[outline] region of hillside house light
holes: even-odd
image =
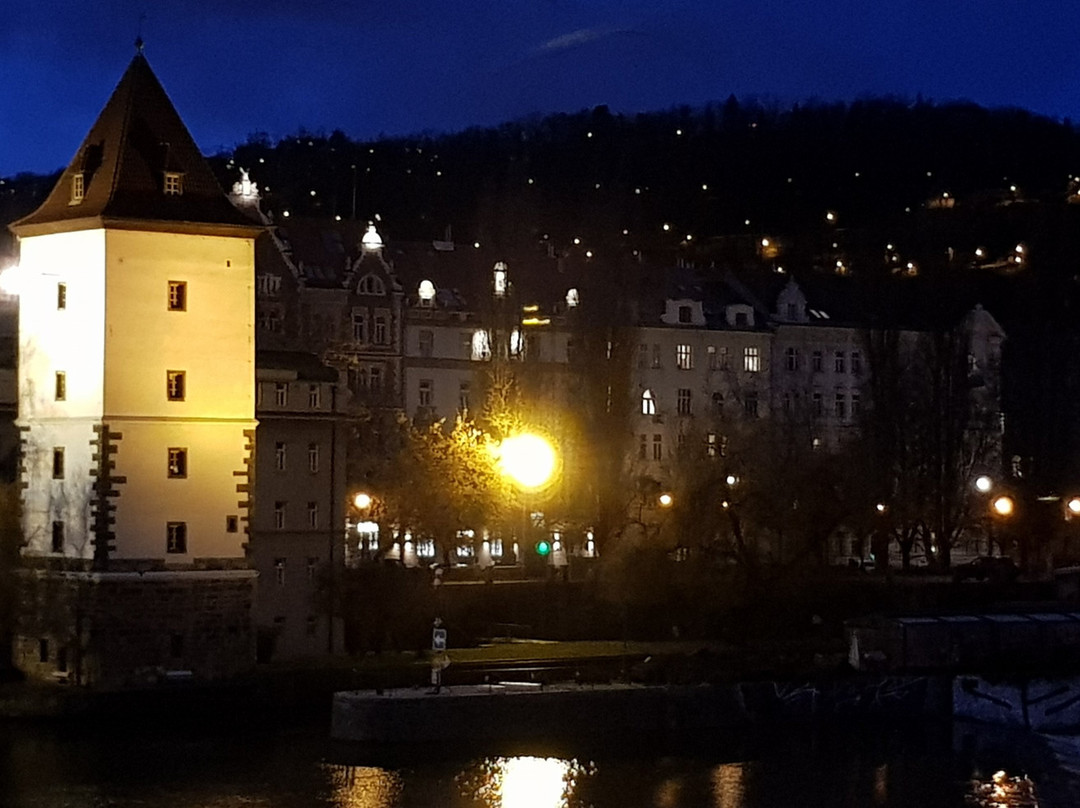
[[[555,471],[557,458],[554,447],[544,437],[531,433],[519,433],[503,440],[497,450],[497,462],[499,470],[523,489],[534,489],[542,487],[551,479]]]

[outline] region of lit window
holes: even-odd
[[[683,370],[688,370],[692,368],[692,352],[690,344],[679,344],[676,348],[676,368]]]
[[[421,407],[431,407],[433,404],[433,381],[429,379],[423,379],[419,381],[418,404]]]
[[[312,473],[318,473],[320,465],[320,447],[318,443],[310,443],[308,446],[308,459],[309,471]]]
[[[837,373],[844,373],[846,368],[846,356],[844,351],[837,350],[834,354],[834,371]]]
[[[275,404],[280,407],[288,406],[288,384],[283,382],[275,383]]]
[[[642,393],[641,404],[641,413],[644,415],[656,415],[656,403],[651,390],[647,389]]]
[[[433,331],[427,329],[423,329],[418,332],[418,349],[420,357],[431,357],[433,352],[433,346],[434,336]]]
[[[185,522],[167,522],[166,552],[170,554],[185,554],[187,550],[186,544],[187,534]]]
[[[319,409],[321,406],[321,387],[317,384],[310,384],[308,391],[308,406],[312,409]]]
[[[52,455],[52,475],[53,479],[63,479],[65,475],[65,451],[63,447],[54,447]]]
[[[505,296],[507,289],[507,268],[505,262],[499,262],[494,265],[493,276],[494,292],[495,296],[500,297]]]
[[[77,172],[72,177],[71,193],[70,204],[79,204],[84,200],[85,194],[85,177],[83,172]]]
[[[64,545],[64,521],[53,521],[51,528],[51,552],[56,553],[62,553]]]
[[[718,445],[718,435],[714,432],[708,432],[706,438],[706,452],[708,457],[717,457],[719,448]]]
[[[183,192],[183,174],[176,172],[165,172],[164,177],[164,191],[165,195],[181,195]]]
[[[755,346],[749,346],[744,348],[744,360],[743,367],[745,372],[750,372],[755,373],[760,371],[760,357],[759,348]]]
[[[173,311],[186,311],[186,291],[187,283],[183,281],[168,281],[168,310]]]
[[[420,282],[417,292],[420,306],[425,307],[432,307],[436,293],[436,289],[431,281],[425,279]]]
[[[66,373],[62,371],[57,371],[55,374],[54,397],[56,401],[62,401],[66,400]]]
[[[186,375],[184,371],[174,370],[169,370],[167,373],[167,399],[170,401],[184,401],[186,393]]]
[[[479,329],[473,332],[471,339],[471,359],[480,361],[490,359],[491,355],[490,348],[490,339],[487,331]]]
[[[274,527],[279,530],[284,529],[285,525],[286,507],[286,502],[282,501],[275,501],[273,512]]]
[[[280,557],[274,559],[275,582],[279,586],[283,586],[285,582],[286,558]]]
[[[566,304],[568,308],[573,308],[578,306],[580,302],[580,298],[578,290],[575,288],[570,288],[567,292],[565,298]]]
[[[663,459],[663,441],[662,434],[657,433],[653,435],[652,446],[652,459],[658,461]]]
[[[275,442],[275,452],[274,459],[276,471],[282,471],[286,470],[286,442]]]
[[[62,310],[66,309],[67,293],[67,284],[62,282],[57,284],[57,309]]]
[[[168,455],[167,476],[170,478],[187,478],[187,448],[172,447],[168,449]]]
[[[318,515],[319,511],[317,502],[311,501],[307,503],[308,527],[310,528],[317,529],[319,525]]]
[[[691,390],[688,388],[679,388],[677,392],[677,410],[678,414],[685,415],[691,414]]]

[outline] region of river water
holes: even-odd
[[[1037,805],[1041,808],[1075,807],[1072,778],[1061,770],[1061,757],[1073,754],[1071,738],[1060,742],[1057,756],[1042,739],[968,725],[846,727],[780,730],[756,738],[721,736],[616,739],[585,745],[571,739],[525,746],[506,743],[484,746],[465,744],[395,747],[331,743],[323,726],[219,726],[210,730],[155,722],[153,726],[99,727],[13,723],[0,725],[0,808],[498,808],[857,808],[944,808]]]

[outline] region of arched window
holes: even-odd
[[[429,280],[425,279],[420,282],[417,292],[420,307],[432,307],[436,293],[435,285]]]
[[[571,288],[567,291],[565,300],[568,308],[572,308],[578,306],[580,302],[579,291],[575,288]]]
[[[382,296],[386,294],[385,285],[380,277],[372,274],[369,274],[362,277],[358,284],[357,290],[359,294],[366,295],[377,295]]]
[[[641,403],[641,411],[643,415],[656,415],[656,402],[650,389],[646,389],[642,394]]]

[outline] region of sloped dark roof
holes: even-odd
[[[186,225],[193,230],[199,225],[253,228],[252,222],[230,203],[207,163],[142,53],[136,53],[102,112],[46,200],[36,211],[10,225],[19,236],[129,222],[158,223],[156,227]],[[166,196],[163,189],[165,171],[182,173],[183,193]],[[72,177],[81,171],[84,178],[84,199],[72,205]]]

